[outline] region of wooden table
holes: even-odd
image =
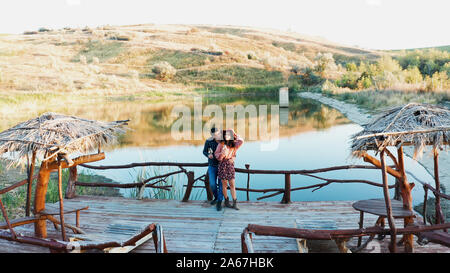
[[[379,216],[379,217],[375,225],[379,225],[383,227],[385,226],[384,220],[387,216],[387,212],[385,200],[383,199],[371,199],[358,201],[352,204],[352,207],[356,210],[360,211],[360,216],[359,227],[363,228],[364,213],[368,213],[373,214]],[[416,217],[415,213],[412,211],[404,208],[402,202],[391,198],[392,214],[393,218],[399,218]],[[362,240],[361,236],[358,240],[358,247],[361,246],[361,240]]]

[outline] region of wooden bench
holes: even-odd
[[[344,244],[347,242],[340,240],[336,241],[328,240],[308,240],[304,238],[296,238],[297,242],[299,253],[319,252],[334,253],[351,253]],[[335,221],[333,220],[296,219],[295,223],[295,227],[300,229],[319,230],[337,230],[338,228]]]

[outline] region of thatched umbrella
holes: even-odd
[[[38,117],[19,124],[0,133],[0,155],[7,154],[13,159],[12,164],[23,165],[28,162],[28,183],[27,206],[27,217],[29,213],[30,207],[31,185],[33,176],[35,160],[42,161],[35,191],[34,212],[35,216],[45,209],[45,197],[51,171],[58,171],[61,226],[64,241],[66,239],[64,226],[61,174],[62,168],[72,168],[79,164],[105,159],[105,155],[101,151],[102,146],[112,144],[117,141],[117,135],[125,132],[127,120],[108,122],[95,121],[53,113],[46,113]],[[45,220],[35,223],[35,234],[40,237],[46,237],[46,227]],[[71,159],[72,155],[85,154],[97,150],[97,154],[84,155]]]
[[[391,200],[390,202],[387,181],[387,174],[390,174],[396,178],[396,183],[400,190],[404,208],[412,211],[412,201],[411,190],[414,186],[414,183],[408,183],[405,168],[404,161],[403,146],[414,146],[414,159],[422,154],[424,147],[430,145],[433,147],[434,159],[434,173],[436,185],[436,190],[439,190],[438,160],[439,150],[445,149],[450,142],[450,111],[446,108],[434,105],[414,103],[411,103],[404,106],[393,108],[385,111],[364,127],[362,131],[354,135],[352,139],[352,152],[354,156],[361,157],[367,162],[371,163],[382,170],[384,189],[384,193],[389,224],[393,233],[391,244],[391,251],[395,251],[395,228],[391,212]],[[412,239],[412,235],[408,235],[403,238],[405,242],[406,251],[412,251],[413,247]],[[396,167],[394,170],[385,164],[385,153],[391,158]],[[380,161],[373,157],[367,154],[367,150],[373,150],[380,154]],[[394,145],[397,149],[397,158],[386,148]],[[405,225],[413,223],[413,217],[405,218]],[[439,197],[436,196],[437,204],[436,208],[441,216],[439,201]]]

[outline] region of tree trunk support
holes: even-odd
[[[392,215],[392,209],[390,197],[389,195],[388,180],[385,161],[385,153],[383,149],[380,154],[380,160],[382,173],[383,187],[385,203],[386,203],[387,217],[390,228],[391,237],[391,241],[389,247],[390,252],[395,253],[396,251],[396,230],[393,216]]]
[[[404,157],[403,148],[404,147],[400,146],[397,151],[398,155],[398,159],[400,171],[402,177],[399,182],[400,182],[400,193],[402,197],[403,207],[411,211],[413,210],[412,205],[412,196],[411,191],[414,186],[413,182],[412,184],[408,183],[406,175]],[[405,252],[409,253],[413,253],[413,234],[403,234],[403,239],[405,246]],[[408,217],[404,219],[404,227],[414,223],[414,217]]]
[[[188,172],[187,173],[187,178],[188,180],[186,189],[185,194],[183,198],[182,202],[188,202],[189,200],[190,195],[193,187],[195,178],[194,177],[194,172],[190,171]]]
[[[27,170],[28,178],[27,176],[28,181],[27,190],[26,209],[26,215],[27,217],[30,216],[31,206],[32,186],[33,177],[35,168],[36,155],[36,151],[33,151],[32,156],[31,163],[30,167],[29,165]]]

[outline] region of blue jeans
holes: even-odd
[[[213,193],[215,198],[219,201],[222,201],[223,199],[222,185],[221,181],[217,179],[218,167],[209,165],[208,168],[209,181],[211,189]]]

